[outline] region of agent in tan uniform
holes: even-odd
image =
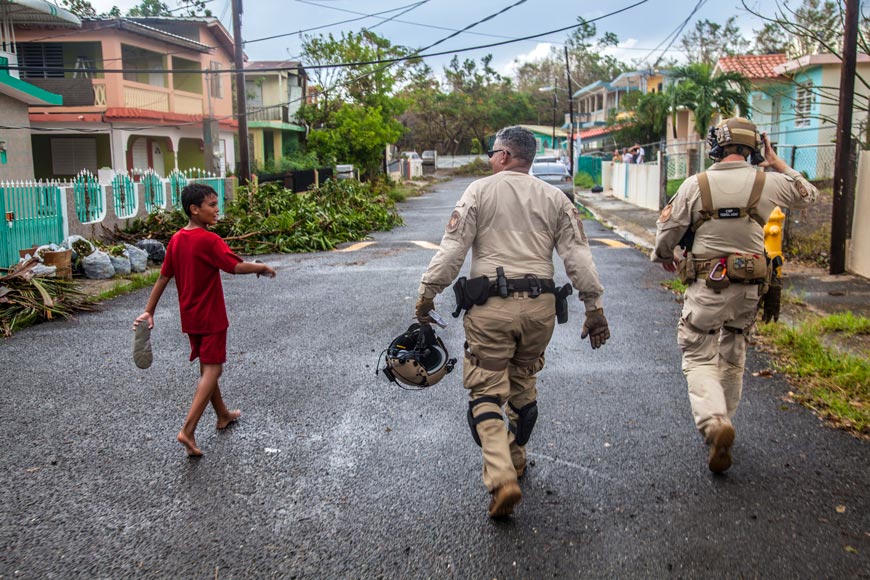
[[[731,118],[710,129],[710,157],[717,161],[708,171],[688,178],[658,219],[656,243],[651,259],[670,272],[680,271],[681,277],[689,284],[678,328],[678,342],[683,354],[682,369],[688,383],[688,392],[695,424],[709,445],[708,468],[715,473],[725,472],[732,464],[730,450],[736,434],[731,421],[740,402],[748,337],[754,328],[759,302],[766,287],[768,266],[765,259],[763,226],[775,207],[802,208],[816,201],[818,190],[782,160],[767,143],[766,136],[759,136],[755,125],[743,118]],[[694,231],[694,240],[687,252],[674,253],[687,231]],[[746,161],[751,155],[753,163],[769,169],[761,172]]]
[[[536,374],[544,367],[544,354],[554,330],[557,303],[563,306],[568,285],[558,297],[554,282],[553,249],[557,249],[571,280],[585,306],[586,318],[580,338],[590,337],[592,348],[599,348],[610,336],[600,299],[603,292],[577,209],[560,190],[528,174],[537,146],[533,133],[518,126],[501,129],[489,154],[493,175],[470,184],[454,208],[439,248],[422,277],[415,314],[420,322],[429,322],[434,298],[457,277],[470,247],[473,255],[467,293],[475,295],[475,305],[465,313],[466,348],[463,366],[464,384],[470,395],[468,418],[474,439],[483,449],[483,482],[492,495],[488,512],[491,517],[509,515],[522,498],[517,479],[526,469],[525,446],[537,416]],[[510,431],[506,429],[502,412],[506,402]]]

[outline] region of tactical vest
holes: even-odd
[[[701,198],[702,208],[699,213],[699,219],[692,224],[692,231],[696,232],[699,227],[711,219],[734,219],[748,216],[763,228],[766,221],[757,210],[757,206],[762,196],[766,175],[764,171],[757,171],[751,192],[746,208],[715,208],[713,203],[712,194],[708,177],[705,172],[699,173],[697,177]]]

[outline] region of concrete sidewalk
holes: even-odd
[[[786,263],[784,269],[784,288],[812,309],[822,315],[850,311],[857,315],[870,317],[870,279],[848,274],[831,276],[822,268]],[[587,209],[601,222],[629,241],[648,253],[654,247],[658,212],[642,208],[603,193],[592,193],[588,191],[577,191],[575,195],[576,201]]]

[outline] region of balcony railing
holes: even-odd
[[[124,103],[124,107],[143,109],[165,112],[170,112],[169,101],[169,90],[156,87],[152,89],[125,83],[123,93]]]
[[[288,106],[284,105],[265,108],[261,108],[260,106],[253,106],[249,104],[248,113],[247,117],[249,121],[276,121],[286,123],[290,122],[289,117]]]
[[[203,106],[204,102],[202,97],[190,95],[184,95],[177,93],[171,93],[171,104],[173,112],[178,113],[194,115],[201,115],[204,113]]]

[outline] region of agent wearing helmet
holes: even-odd
[[[770,267],[765,255],[763,226],[776,206],[787,208],[802,208],[816,202],[818,190],[782,160],[767,143],[766,134],[759,135],[756,126],[746,119],[737,117],[725,120],[709,131],[710,156],[717,162],[705,172],[689,177],[658,218],[656,244],[651,256],[652,261],[661,263],[667,272],[677,272],[688,285],[678,329],[678,343],[682,351],[682,370],[687,379],[689,398],[695,423],[708,446],[708,468],[715,473],[722,473],[732,465],[731,448],[736,436],[732,421],[741,398],[747,341],[755,326],[759,302],[766,289]],[[760,165],[766,171],[760,171],[752,165]]]
[[[581,338],[589,337],[593,349],[602,346],[610,336],[600,299],[603,292],[577,209],[560,190],[528,174],[538,146],[533,133],[521,127],[508,127],[499,131],[489,156],[493,175],[470,183],[450,216],[440,247],[422,278],[415,314],[421,323],[429,323],[434,297],[445,289],[457,276],[468,252],[472,248],[471,278],[460,278],[454,288],[460,306],[466,309],[464,320],[466,347],[463,362],[463,379],[470,396],[468,418],[473,438],[483,449],[483,483],[492,495],[488,511],[491,518],[511,514],[522,496],[518,481],[526,469],[525,446],[537,418],[536,374],[544,367],[544,354],[551,338],[559,304],[560,322],[565,318],[565,299],[572,286],[559,289],[554,285],[553,249],[557,250],[574,287],[585,305],[586,317]],[[510,430],[505,428],[503,409],[506,403]]]

